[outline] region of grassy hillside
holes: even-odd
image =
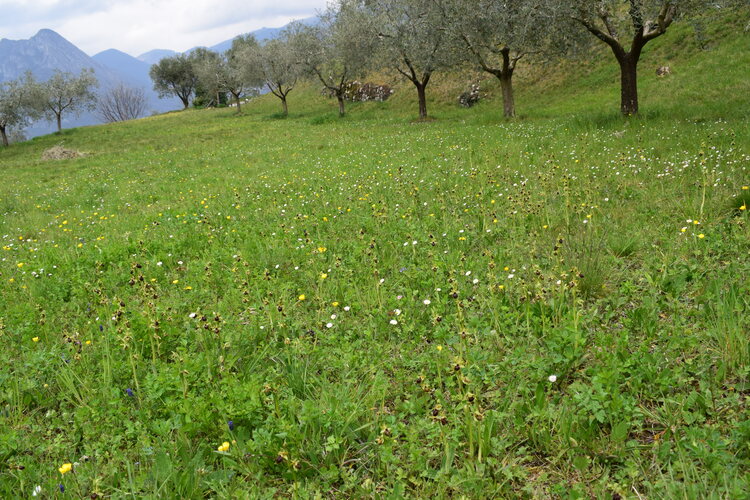
[[[750,488],[749,368],[750,234],[748,227],[750,136],[747,33],[729,37],[731,20],[714,28],[710,52],[693,50],[690,32],[683,27],[656,41],[642,62],[642,117],[619,118],[616,68],[604,51],[577,76],[546,67],[548,78],[522,73],[517,81],[520,120],[503,121],[495,98],[467,111],[454,105],[461,82],[455,78],[437,79],[430,108],[436,120],[418,124],[412,90],[402,84],[390,102],[352,105],[344,120],[311,84],[292,93],[289,119],[278,119],[279,102],[268,96],[249,104],[241,117],[228,110],[190,110],[127,123],[71,130],[0,150],[5,182],[0,189],[0,334],[4,354],[0,359],[0,496],[29,498],[37,485],[45,497],[230,498],[446,498],[742,498]],[[86,156],[65,160],[42,160],[42,152],[59,143]],[[674,75],[657,80],[653,67],[671,65]]]

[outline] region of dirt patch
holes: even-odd
[[[86,155],[81,152],[73,150],[67,149],[59,145],[58,145],[44,151],[42,155],[42,160],[55,160],[72,159],[82,157]]]

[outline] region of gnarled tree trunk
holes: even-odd
[[[2,138],[2,142],[5,147],[9,146],[9,139],[8,139],[5,126],[0,126],[0,135]]]
[[[341,117],[345,116],[345,102],[342,89],[337,92],[337,97],[339,108],[339,116]]]
[[[425,120],[427,117],[426,88],[426,85],[419,83],[414,83],[417,89],[419,105],[419,114],[420,120]]]
[[[618,60],[620,66],[621,76],[621,112],[625,115],[633,115],[638,113],[638,100],[637,77],[637,64],[638,60],[634,57],[632,53],[627,53]]]
[[[502,92],[503,100],[504,116],[507,118],[511,118],[515,117],[515,106],[512,82],[512,71],[510,74],[506,76],[500,77],[500,81]]]

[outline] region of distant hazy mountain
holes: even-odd
[[[178,53],[172,50],[160,49],[155,49],[140,55],[137,59],[151,65],[158,63],[162,58],[166,57],[170,57]]]
[[[265,27],[248,33],[255,36],[258,41],[264,41],[277,38],[288,25],[276,28],[269,28]],[[213,46],[209,47],[210,50],[221,53],[231,48],[232,42],[236,37],[222,42]],[[299,21],[307,25],[315,25],[318,21],[318,17],[312,17],[299,20]]]
[[[178,54],[178,52],[162,49],[157,49],[144,53],[136,58],[149,64],[155,64],[165,57],[170,57]],[[264,41],[277,38],[280,34],[288,25],[276,28],[269,28],[265,27],[248,33],[254,35],[258,41]],[[206,48],[213,51],[221,53],[231,48],[232,41],[243,34],[224,41]],[[301,19],[300,22],[309,25],[313,25],[317,23],[317,17],[309,17],[311,18]],[[185,54],[189,54],[197,48],[205,46],[196,46],[184,52]]]
[[[28,40],[0,40],[0,81],[15,79],[30,70],[37,80],[45,81],[57,70],[78,74],[83,69],[92,68],[99,83],[99,92],[103,92],[122,83],[132,86],[144,88],[148,101],[147,109],[148,113],[165,111],[181,108],[177,100],[160,100],[152,88],[152,84],[148,75],[149,65],[121,52],[113,50],[105,51],[92,58],[54,31],[43,29]],[[102,123],[96,112],[83,114],[77,118],[63,114],[63,127],[67,128]],[[46,122],[39,122],[27,129],[26,134],[31,137],[52,132],[56,129]]]

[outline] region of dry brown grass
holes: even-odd
[[[76,159],[75,158],[85,157],[84,153],[74,150],[64,148],[60,145],[58,145],[44,151],[42,155],[42,159],[46,161],[51,160]]]

